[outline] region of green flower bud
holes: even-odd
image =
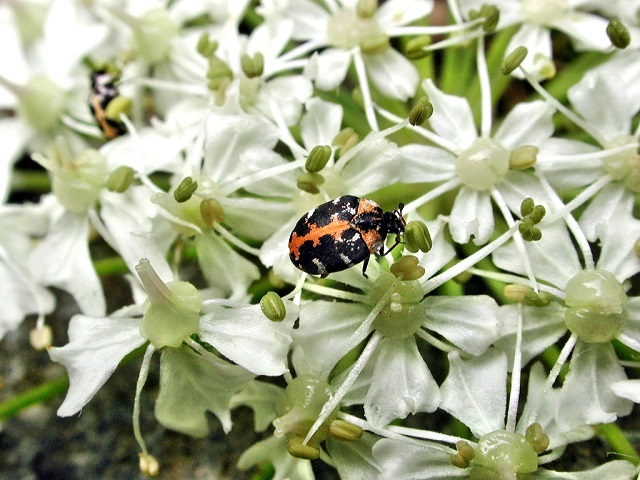
[[[411,39],[407,42],[405,49],[405,55],[408,59],[413,60],[418,60],[426,57],[431,54],[431,50],[425,50],[425,48],[431,46],[432,40],[430,36],[425,35],[423,36],[418,36]]]
[[[197,190],[198,186],[197,182],[193,180],[189,175],[187,178],[186,176],[174,191],[173,195],[177,203],[183,203],[190,199],[194,192]]]
[[[453,280],[460,284],[464,284],[468,282],[473,276],[470,272],[466,271],[464,271],[454,277]]]
[[[612,18],[607,25],[606,32],[611,41],[612,45],[620,49],[625,49],[630,43],[631,39],[630,34],[628,30],[625,26],[620,20],[616,18]]]
[[[634,244],[633,249],[636,256],[636,257],[640,258],[640,239],[638,239]]]
[[[416,280],[422,277],[426,270],[418,264],[418,258],[412,255],[401,256],[390,268],[390,272],[399,279],[407,281],[412,280]]]
[[[374,16],[377,10],[378,6],[378,0],[358,0],[356,7],[356,12],[359,18],[370,18]]]
[[[508,75],[512,73],[516,69],[517,69],[524,60],[528,53],[528,49],[523,46],[519,46],[508,55],[503,61],[501,68],[501,70],[504,75]]]
[[[364,432],[360,427],[340,419],[337,419],[332,421],[329,425],[329,434],[333,437],[339,440],[348,441],[354,441],[362,437]]]
[[[260,306],[263,313],[269,320],[276,322],[282,322],[286,317],[286,309],[283,301],[277,293],[270,291],[261,298],[260,302]]]
[[[108,104],[105,110],[105,117],[111,120],[120,121],[120,115],[123,114],[130,116],[133,101],[129,98],[121,95],[119,95],[111,100]]]
[[[484,17],[485,21],[482,25],[484,31],[489,33],[495,31],[500,19],[500,12],[498,8],[494,5],[486,5],[486,4],[481,7],[480,12],[480,16]]]
[[[307,158],[305,165],[306,170],[311,173],[315,173],[319,172],[324,169],[331,157],[332,151],[331,147],[328,145],[317,145],[312,149]]]
[[[414,253],[421,251],[425,253],[429,251],[432,247],[432,240],[427,225],[421,221],[411,221],[406,225],[403,238],[405,245],[405,247],[409,252]]]
[[[525,437],[528,443],[532,445],[537,454],[543,453],[549,447],[550,441],[549,437],[543,432],[542,426],[538,423],[534,423],[527,427],[525,434]]]
[[[412,109],[409,115],[409,123],[414,126],[421,125],[433,114],[433,105],[429,101],[428,97],[425,96],[420,98],[416,104]]]
[[[535,205],[535,201],[530,197],[527,197],[522,201],[520,209],[521,215],[524,217],[528,217],[531,213]]]
[[[310,460],[314,460],[320,457],[320,453],[319,448],[314,447],[308,444],[306,445],[303,444],[304,436],[295,434],[289,436],[287,440],[287,448],[289,452],[293,457],[303,459]]]
[[[133,181],[135,172],[131,167],[123,165],[116,168],[109,176],[106,183],[106,188],[110,191],[118,193],[122,193],[129,188]]]
[[[209,60],[209,68],[207,73],[207,77],[209,80],[208,85],[211,90],[217,90],[224,81],[233,78],[233,73],[226,63],[214,55]]]
[[[367,35],[360,41],[359,46],[362,53],[367,54],[378,54],[386,52],[390,47],[390,40],[388,36],[382,32],[378,32]]]
[[[244,73],[248,78],[253,78],[261,76],[264,70],[264,57],[262,53],[256,52],[252,57],[245,53],[241,58],[241,66]]]
[[[224,210],[221,204],[216,200],[212,198],[208,198],[203,200],[200,204],[200,212],[203,222],[207,227],[211,227],[215,223],[219,223],[224,221]]]
[[[305,191],[312,194],[316,194],[320,192],[320,190],[318,186],[323,184],[325,180],[323,176],[317,173],[305,172],[298,177],[297,182],[297,187],[301,190]]]
[[[523,145],[512,150],[509,160],[510,168],[516,170],[522,170],[533,167],[537,160],[537,156],[539,151],[538,147],[531,145]]]

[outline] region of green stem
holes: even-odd
[[[0,421],[10,418],[14,416],[31,405],[37,404],[62,394],[66,391],[69,385],[69,381],[67,375],[63,375],[24,392],[0,404]]]
[[[11,182],[11,186],[10,190],[13,192],[48,193],[51,189],[51,184],[49,176],[47,172],[43,170],[16,170],[12,173]]]
[[[615,423],[601,425],[597,427],[597,432],[604,437],[614,451],[625,459],[636,465],[640,465],[640,458],[636,450],[627,438],[621,428]]]

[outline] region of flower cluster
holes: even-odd
[[[636,219],[640,188],[640,3],[631,1],[507,0],[299,0],[103,1],[85,2],[17,0],[0,4],[0,201],[0,340],[32,314],[37,317],[30,343],[66,368],[70,385],[57,415],[79,414],[127,355],[142,358],[137,384],[132,378],[133,432],[140,448],[140,470],[154,477],[168,460],[149,453],[140,425],[140,398],[155,351],[160,356],[160,385],[154,415],[162,426],[197,438],[209,435],[208,411],[230,432],[232,410],[242,404],[254,410],[255,428],[266,436],[240,456],[239,469],[270,462],[277,478],[314,479],[313,462],[326,462],[343,478],[498,479],[630,479],[638,476],[639,456],[609,438],[618,456],[577,473],[553,470],[570,444],[590,439],[604,423],[610,435],[624,435],[618,424],[640,400],[640,297],[640,220]],[[45,318],[58,307],[52,287],[69,293],[79,309],[68,321],[68,344],[55,339]],[[107,309],[113,292],[103,287],[104,265],[128,280],[130,303]]]

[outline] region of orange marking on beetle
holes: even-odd
[[[315,224],[308,224],[309,232],[304,235],[300,236],[295,232],[292,235],[289,242],[289,249],[291,254],[293,254],[297,261],[299,257],[299,250],[304,243],[310,240],[315,248],[318,244],[319,245],[321,237],[328,235],[338,241],[346,228],[350,228],[350,222],[343,220],[341,221],[335,220],[327,225],[319,227]]]
[[[99,99],[97,95],[92,95],[90,99],[90,103],[94,110],[94,116],[96,120],[99,124],[103,132],[108,139],[113,139],[118,136],[118,132],[116,128],[109,124],[107,119],[105,110],[101,107]]]

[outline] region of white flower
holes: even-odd
[[[551,30],[558,30],[569,36],[577,50],[606,50],[612,46],[606,32],[608,20],[595,14],[584,12],[590,8],[589,0],[499,0],[492,3],[500,10],[500,20],[497,28],[501,29],[517,24],[521,24],[519,29],[511,39],[506,49],[507,55],[519,46],[525,46],[528,50],[528,54],[522,65],[526,70],[540,78],[549,78],[555,76],[555,68],[552,62]],[[468,15],[470,10],[479,10],[484,2],[477,0],[461,0],[462,9]],[[523,77],[517,69],[513,75]]]

